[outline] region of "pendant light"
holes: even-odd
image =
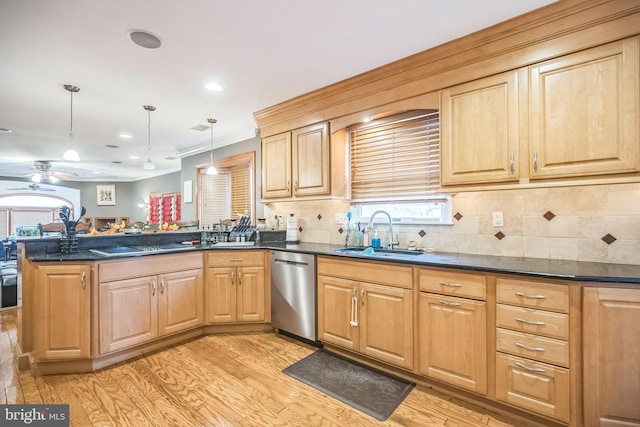
[[[79,156],[77,152],[73,148],[72,142],[73,140],[73,94],[79,92],[79,88],[73,85],[65,84],[64,89],[70,92],[71,100],[70,128],[69,141],[69,146],[67,150],[63,153],[63,159],[69,161],[79,161]]]
[[[155,165],[151,160],[150,153],[151,155],[151,147],[150,138],[151,128],[150,113],[156,109],[156,107],[149,105],[144,105],[143,107],[148,113],[148,157],[147,161],[143,164],[143,169],[148,170],[153,170],[155,169]]]
[[[211,127],[210,152],[210,164],[206,171],[207,176],[208,175],[217,175],[217,170],[214,165],[213,162],[213,124],[217,123],[217,119],[210,118],[206,120],[211,124],[210,129]]]

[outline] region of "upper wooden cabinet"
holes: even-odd
[[[517,72],[513,71],[477,80],[445,89],[441,93],[441,185],[447,185],[517,181],[519,177],[519,166],[518,99]]]
[[[262,194],[264,199],[273,198],[326,195],[330,192],[330,177],[331,173],[329,123],[321,123],[270,137],[264,138],[262,142]]]
[[[640,169],[640,134],[638,121],[640,93],[640,37],[633,37],[548,61],[529,68],[530,90],[529,157],[531,178],[567,177],[636,172]]]
[[[581,177],[610,176],[640,172],[640,130],[637,118],[640,114],[640,37],[636,36],[556,58],[527,67],[443,89],[441,93],[441,178],[443,187],[495,184],[526,183],[547,179],[571,181]]]

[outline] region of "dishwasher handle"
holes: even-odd
[[[300,266],[304,267],[309,266],[309,264],[304,262],[299,262],[286,260],[278,259],[274,259],[275,264],[276,263],[279,263],[296,266]]]

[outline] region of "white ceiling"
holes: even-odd
[[[0,0],[0,126],[13,132],[0,134],[0,177],[26,177],[33,172],[33,160],[53,160],[53,171],[78,173],[77,181],[130,181],[180,170],[180,157],[209,150],[211,130],[197,131],[190,128],[206,124],[209,116],[219,120],[214,127],[214,148],[255,136],[253,112],[421,51],[551,3],[551,0],[455,0],[445,1],[423,0],[191,0],[184,2],[172,0],[121,0],[99,1],[75,0]],[[62,162],[62,154],[69,145],[70,115],[70,94],[62,88],[64,84],[74,84],[81,89],[73,98],[73,144],[82,159],[79,163]],[[144,49],[130,42],[127,32],[137,28],[156,34],[163,41],[160,49]],[[141,169],[147,157],[148,119],[145,103],[158,107],[151,115],[151,158],[158,168],[151,172]],[[215,81],[225,88],[220,92],[207,91],[202,85]],[[124,131],[134,137],[128,140],[118,137]]]

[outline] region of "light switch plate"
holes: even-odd
[[[492,218],[493,226],[496,227],[503,227],[504,225],[504,221],[503,212],[493,212],[492,214]]]
[[[347,222],[347,218],[346,213],[336,213],[335,216],[335,224],[339,224],[341,225],[346,223]]]

